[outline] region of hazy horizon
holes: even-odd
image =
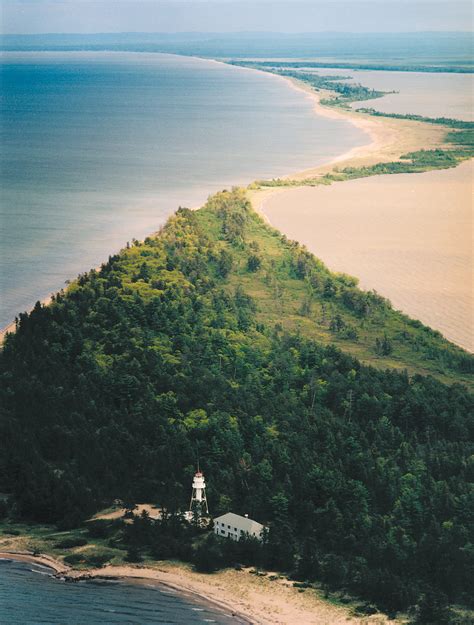
[[[0,17],[1,33],[6,34],[25,35],[36,34],[148,33],[223,33],[258,32],[295,34],[333,32],[338,33],[471,32],[473,23],[472,4],[466,0],[316,0],[312,1],[236,0],[156,0],[10,0],[3,0]]]

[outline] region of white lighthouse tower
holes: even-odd
[[[209,513],[207,504],[205,480],[202,472],[198,469],[194,476],[192,486],[192,492],[189,512],[192,514],[196,513],[200,516]]]

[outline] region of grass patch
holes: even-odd
[[[88,547],[84,550],[76,551],[64,557],[64,562],[79,569],[82,568],[99,568],[113,561],[117,555],[122,555],[116,550],[104,547]]]
[[[82,537],[69,537],[71,538],[66,538],[56,543],[55,547],[58,549],[69,549],[83,546],[87,545],[87,539]]]

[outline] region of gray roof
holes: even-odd
[[[231,512],[225,514],[218,517],[214,518],[214,523],[220,522],[230,526],[235,527],[244,532],[251,534],[260,534],[264,527],[263,525],[253,520],[246,517],[235,514]]]

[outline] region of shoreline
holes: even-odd
[[[321,104],[322,94],[326,97],[330,95],[330,91],[322,91],[317,92],[308,85],[303,82],[291,77],[282,77],[294,89],[303,93],[313,101],[313,110],[318,116],[327,118],[347,121],[367,134],[370,138],[370,142],[361,146],[356,146],[333,158],[320,166],[303,170],[292,177],[297,179],[303,176],[308,177],[315,171],[323,167],[327,167],[333,164],[356,157],[359,155],[364,156],[376,150],[379,142],[378,124],[374,124],[371,120],[365,119],[358,115],[351,115],[348,110],[345,115],[342,109],[331,108]],[[286,179],[291,176],[285,176]]]
[[[271,76],[284,82],[294,90],[304,94],[305,97],[311,99],[313,103],[313,113],[320,117],[345,121],[350,123],[364,132],[370,137],[370,141],[360,146],[356,146],[332,158],[326,162],[320,165],[304,169],[296,173],[283,176],[283,179],[303,179],[312,175],[312,172],[319,171],[320,168],[325,168],[341,161],[355,157],[360,153],[363,155],[367,152],[373,151],[373,146],[377,145],[378,135],[375,126],[383,127],[385,118],[380,120],[375,118],[373,123],[369,116],[360,114],[353,111],[344,112],[333,108],[323,106],[320,102],[322,94],[326,97],[333,92],[327,91],[323,91],[317,92],[303,82],[291,77],[284,76],[270,72],[255,68],[240,66],[236,66],[240,70],[255,72]],[[213,62],[224,65],[229,66],[228,62],[213,59]]]
[[[388,625],[402,622],[398,620],[391,620],[381,613],[370,616],[355,616],[351,613],[349,605],[338,605],[321,598],[316,591],[302,592],[286,579],[273,579],[251,574],[245,569],[238,571],[229,568],[214,574],[205,574],[194,572],[188,565],[165,561],[158,561],[156,567],[147,565],[108,565],[98,569],[75,570],[65,565],[60,561],[47,555],[23,551],[0,551],[0,559],[36,564],[50,568],[56,577],[72,583],[84,580],[119,580],[125,583],[153,583],[181,594],[184,599],[201,601],[246,625],[329,625]]]

